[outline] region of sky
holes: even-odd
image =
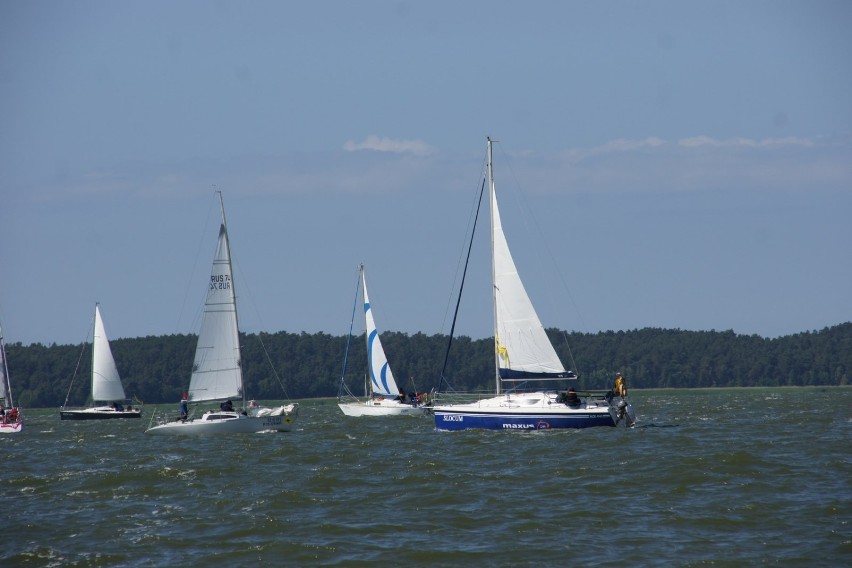
[[[359,263],[364,262],[377,324],[384,331],[448,333],[458,285],[458,269],[482,176],[488,135],[494,139],[494,169],[504,228],[523,280],[545,326],[589,333],[647,328],[714,330],[777,337],[852,321],[852,3],[844,1],[455,1],[78,1],[0,2],[0,317],[6,342],[76,344],[89,340],[95,301],[100,303],[109,338],[196,333],[219,224],[217,189],[223,192],[232,248],[242,331],[348,333]],[[478,232],[455,333],[480,338],[492,335],[489,244]]]

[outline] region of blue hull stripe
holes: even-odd
[[[474,413],[466,412],[462,413],[435,411],[435,424],[437,430],[455,431],[469,429],[514,430],[571,429],[606,426],[616,426],[610,414],[586,414],[578,413],[569,415],[561,414],[515,415],[487,413]]]

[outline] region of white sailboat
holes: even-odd
[[[369,383],[367,387],[368,395],[365,400],[358,400],[349,390],[345,382],[345,375],[347,367],[349,340],[347,346],[342,372],[338,404],[345,415],[351,416],[421,415],[426,413],[428,407],[418,401],[416,392],[414,401],[398,387],[386,357],[375,322],[367,290],[364,264],[360,265],[358,282],[362,290],[365,319],[365,334],[367,346],[367,359]],[[356,308],[358,295],[358,286],[356,286]],[[353,322],[356,309],[353,308]],[[350,323],[350,341],[352,336]]]
[[[98,304],[96,302],[93,327],[91,394],[96,406],[81,408],[68,407],[68,396],[60,412],[60,420],[97,420],[104,419],[141,418],[141,406],[133,407],[129,402],[125,408],[127,401],[121,380],[108,340]]]
[[[17,433],[23,431],[23,419],[21,411],[14,403],[12,392],[4,342],[2,332],[2,328],[0,328],[0,390],[0,417],[0,433]]]
[[[183,416],[175,420],[161,419],[159,424],[148,428],[145,433],[160,435],[208,435],[290,430],[298,413],[298,404],[290,404],[271,408],[258,406],[253,402],[246,404],[240,353],[238,319],[229,241],[221,191],[219,194],[222,217],[195,355],[188,393],[189,404],[223,402],[218,409],[205,411],[200,417]],[[242,399],[243,409],[233,410],[231,399]]]
[[[537,390],[533,392],[519,392],[513,388],[504,393],[503,383],[513,386],[532,381],[557,381],[576,380],[576,373],[565,369],[550,341],[519,276],[503,230],[495,192],[492,156],[492,141],[488,137],[487,170],[490,200],[495,357],[495,396],[473,402],[454,404],[436,403],[433,408],[437,430],[460,430],[472,428],[490,429],[533,430],[555,428],[581,428],[597,426],[614,426],[622,422],[632,422],[635,416],[631,406],[625,401],[625,409],[620,409],[617,401],[610,401],[601,394],[588,393],[573,402],[567,400],[567,393],[555,390]]]

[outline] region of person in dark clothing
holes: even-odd
[[[581,405],[581,401],[573,387],[569,389],[566,397],[565,404],[572,407],[577,407]]]
[[[231,400],[228,400],[220,404],[220,408],[222,411],[229,412],[233,412],[233,405]]]

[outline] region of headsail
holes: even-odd
[[[495,327],[495,349],[500,378],[540,378],[573,376],[565,370],[544,329],[519,276],[504,234],[498,208],[494,183],[491,144],[490,138],[488,144],[488,164],[490,189],[494,295]]]
[[[121,380],[110,347],[98,305],[96,303],[93,337],[92,384],[92,397],[94,401],[122,401],[126,399]]]
[[[388,396],[397,396],[399,391],[383,349],[373,316],[367,290],[365,272],[362,267],[363,298],[366,322],[366,328],[369,372],[373,393]]]
[[[236,303],[228,237],[223,208],[221,225],[205,304],[189,389],[189,400],[196,402],[240,398],[242,394],[242,374],[240,364],[240,353]]]

